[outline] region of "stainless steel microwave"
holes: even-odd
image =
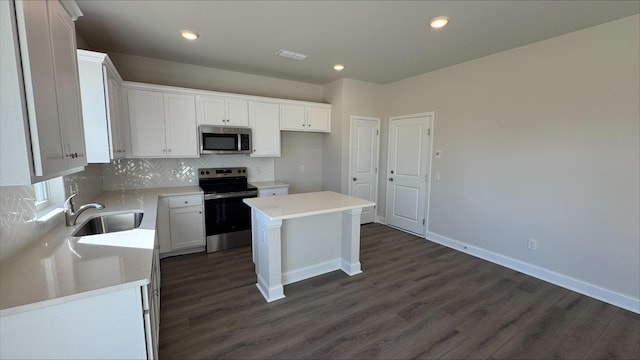
[[[251,153],[252,145],[250,128],[230,127],[222,127],[206,125],[200,125],[199,132],[200,154],[244,154]]]

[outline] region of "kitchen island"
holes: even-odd
[[[283,285],[295,282],[340,269],[351,276],[361,273],[361,267],[359,259],[360,243],[360,217],[363,208],[375,206],[373,202],[329,191],[260,198],[249,198],[242,200],[252,208],[252,232],[253,258],[257,275],[257,286],[268,303],[285,297]]]

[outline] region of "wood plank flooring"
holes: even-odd
[[[640,316],[568,290],[379,224],[362,226],[361,251],[362,274],[350,277],[339,271],[285,286],[285,299],[268,304],[259,293],[249,247],[208,254],[185,255],[162,260],[160,351],[160,359],[266,359],[328,359],[347,358],[370,359],[438,358],[453,359],[482,358],[507,359],[640,359]]]

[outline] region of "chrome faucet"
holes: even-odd
[[[77,212],[75,211],[73,201],[72,199],[78,194],[73,192],[64,202],[64,208],[65,220],[66,226],[72,226],[76,225],[77,218],[81,213],[90,208],[103,209],[105,205],[98,203],[91,203],[85,204],[80,207]]]

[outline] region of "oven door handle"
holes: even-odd
[[[208,200],[223,199],[227,198],[244,197],[257,197],[257,192],[255,191],[244,191],[242,192],[223,193],[221,194],[205,194],[204,197],[204,201]]]

